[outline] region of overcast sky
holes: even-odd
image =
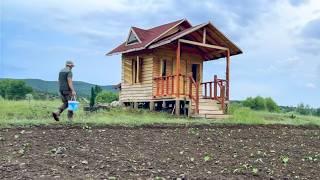
[[[148,28],[180,19],[186,18],[194,25],[210,21],[224,33],[242,49],[245,53],[231,58],[231,99],[243,99],[249,96],[259,95],[273,97],[280,105],[295,105],[301,102],[320,108],[320,0],[212,0],[204,1],[137,0],[66,0],[62,1],[52,0],[1,0],[1,32],[0,77],[17,78],[37,78],[47,80],[56,80],[58,71],[63,67],[65,61],[69,59],[75,60],[74,79],[103,85],[114,84],[120,82],[120,56],[105,56],[106,53],[125,40],[131,26]],[[214,73],[224,78],[225,60],[205,62],[204,80],[212,79]]]

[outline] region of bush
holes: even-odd
[[[264,98],[260,97],[262,96],[258,96],[254,98],[250,97],[246,99],[243,103],[244,106],[247,107],[248,107],[255,110],[266,110],[265,102]]]
[[[265,103],[266,109],[270,112],[278,112],[280,111],[279,107],[276,103],[272,98],[268,97],[269,98],[265,98]]]
[[[273,99],[269,97],[268,98],[264,98],[260,96],[258,96],[254,98],[250,97],[247,98],[247,99],[242,102],[243,106],[248,107],[254,110],[267,110],[271,112],[277,112],[279,111],[279,107]]]
[[[258,110],[266,110],[266,107],[264,98],[260,96],[258,96],[254,98],[254,105],[253,109]]]
[[[103,91],[99,93],[96,97],[96,102],[101,103],[110,103],[114,101],[117,101],[118,99],[118,94],[116,93],[111,92],[107,91]]]
[[[33,91],[33,89],[31,87],[27,86],[25,82],[20,80],[13,80],[8,79],[0,81],[0,96],[1,96],[6,99],[13,100],[18,100],[25,99],[26,94],[32,93]]]

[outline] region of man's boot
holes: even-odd
[[[59,118],[59,117],[62,112],[62,110],[60,109],[56,112],[52,112],[52,117],[57,121],[61,120]]]
[[[73,111],[68,110],[68,112],[67,116],[69,121],[71,121],[73,118]]]

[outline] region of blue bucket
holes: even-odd
[[[70,100],[69,102],[68,100],[68,110],[71,111],[76,111],[79,107],[79,102],[74,100]]]

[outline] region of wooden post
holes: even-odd
[[[154,101],[150,101],[149,107],[150,111],[154,111],[155,107],[155,105]]]
[[[210,95],[210,99],[212,99],[212,82],[210,82],[209,84],[210,88],[209,86]]]
[[[188,80],[189,78],[189,97],[192,98],[192,82],[189,76]]]
[[[207,98],[207,83],[204,83],[204,89],[205,93],[203,94],[205,94],[205,98]]]
[[[174,80],[175,80],[173,75],[172,77],[171,75],[171,97],[174,93]]]
[[[162,104],[162,109],[164,109],[168,106],[167,105],[166,101],[163,101]]]
[[[226,100],[229,100],[229,95],[230,79],[230,51],[229,49],[225,52],[227,53],[226,62],[226,82],[227,80],[226,85]]]
[[[223,94],[219,96],[221,96],[221,109],[223,112],[224,114],[225,112],[225,95],[224,97],[225,91],[225,86],[222,86],[221,89],[221,94]]]
[[[207,43],[206,42],[206,28],[204,28],[203,33],[203,44]]]
[[[196,113],[199,114],[199,82],[196,82]]]
[[[161,96],[164,96],[164,77],[161,77]]]
[[[180,96],[180,56],[181,50],[180,43],[178,40],[178,43],[176,53],[176,83],[177,81],[176,87],[177,85],[176,90],[177,98],[181,97]]]
[[[217,99],[217,75],[214,75],[214,99]]]
[[[165,77],[166,81],[166,95],[169,96],[169,78],[171,77],[167,76]]]
[[[134,109],[138,109],[138,102],[134,102],[133,105],[134,105]]]
[[[191,117],[192,113],[192,99],[190,99],[188,107],[188,117]]]
[[[159,96],[159,93],[160,85],[158,77],[156,80],[156,96]]]
[[[179,116],[180,114],[180,100],[177,99],[175,102],[175,107],[176,105],[175,110],[175,114]]]
[[[138,55],[137,57],[137,68],[136,73],[137,71],[136,75],[136,79],[135,82],[139,82],[140,84],[140,76],[139,78],[140,74],[139,71],[140,73],[140,60],[138,59],[140,59]]]

